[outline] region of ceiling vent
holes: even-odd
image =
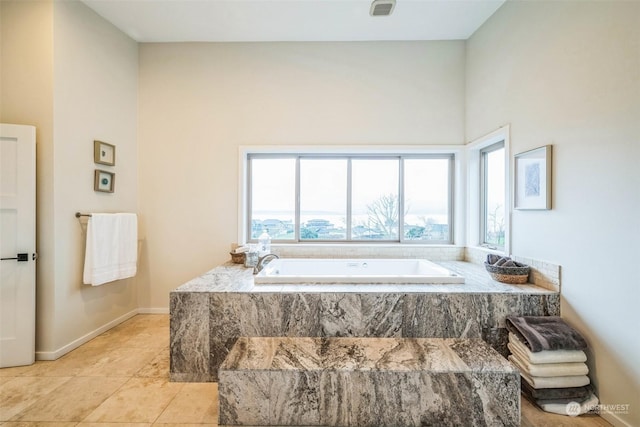
[[[371,5],[370,12],[370,16],[387,16],[391,14],[395,6],[395,0],[374,0]]]

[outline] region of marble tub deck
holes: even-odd
[[[239,264],[228,262],[216,267],[200,276],[190,280],[172,291],[180,293],[188,292],[193,293],[205,292],[256,293],[330,293],[334,292],[357,293],[373,292],[378,293],[396,293],[400,292],[421,293],[438,293],[442,292],[453,293],[532,293],[557,294],[558,292],[547,289],[531,284],[514,285],[498,282],[491,279],[484,267],[469,262],[459,261],[441,261],[436,263],[464,277],[466,282],[462,284],[354,284],[307,283],[297,285],[293,284],[255,284],[252,269]]]
[[[473,339],[401,338],[284,338],[240,337],[219,370],[220,425],[256,425],[409,426],[433,425],[444,426],[518,426],[520,422],[520,384],[517,370],[482,340]]]
[[[414,338],[481,338],[503,355],[507,354],[507,334],[504,322],[506,315],[560,315],[560,293],[532,285],[510,285],[493,281],[481,266],[460,261],[438,263],[466,277],[464,284],[404,284],[346,285],[334,284],[276,285],[255,285],[251,270],[235,264],[224,264],[188,282],[170,293],[171,324],[170,363],[170,377],[172,381],[187,382],[217,381],[219,367],[239,337],[373,337]]]

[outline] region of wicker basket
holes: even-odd
[[[236,253],[230,252],[232,262],[236,264],[244,264],[245,258],[245,253]]]
[[[506,267],[492,265],[485,262],[484,264],[487,271],[494,280],[504,283],[513,284],[524,284],[528,283],[528,279],[530,267],[524,264],[515,262],[516,266]]]

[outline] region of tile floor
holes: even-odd
[[[217,383],[172,383],[168,381],[169,361],[169,315],[137,315],[55,361],[40,361],[32,366],[0,369],[0,427],[141,427],[154,425],[160,427],[217,425]],[[522,404],[522,427],[568,426],[593,427],[610,426],[602,418],[595,416],[573,418],[544,413],[523,399]]]

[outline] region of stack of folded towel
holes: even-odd
[[[509,340],[508,347],[511,353],[509,359],[521,372],[523,393],[545,411],[566,415],[577,415],[587,412],[598,404],[598,399],[594,393],[588,376],[587,357],[584,351],[587,347],[586,341],[579,333],[560,318],[555,316],[507,316],[506,325],[509,332]]]

